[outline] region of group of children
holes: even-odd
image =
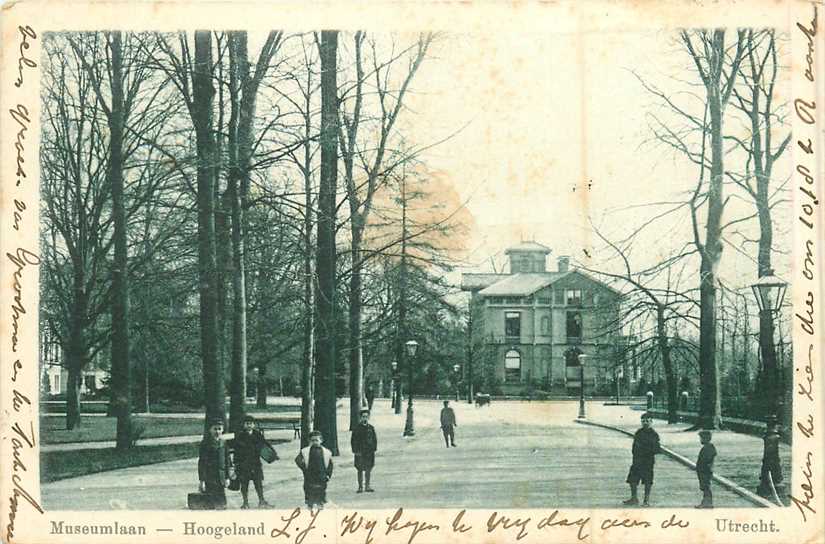
[[[226,446],[221,438],[223,431],[223,420],[216,420],[212,422],[200,445],[198,470],[201,492],[211,497],[210,503],[216,508],[221,508],[226,506],[225,489],[230,487],[233,480],[237,481],[243,498],[242,509],[248,509],[248,488],[251,480],[258,497],[260,507],[268,506],[263,494],[263,472],[260,455],[261,449],[267,445],[262,433],[255,428],[255,419],[251,416],[246,416],[243,421],[243,428]]]
[[[252,480],[261,507],[268,506],[263,494],[263,474],[260,451],[267,444],[262,433],[256,428],[253,416],[245,416],[242,430],[229,443],[229,447],[225,448],[222,440],[223,422],[215,420],[201,443],[198,468],[201,492],[213,497],[216,508],[226,507],[225,488],[230,486],[231,480],[237,480],[243,498],[242,509],[248,508],[248,484]],[[322,445],[323,439],[322,433],[316,430],[309,433],[309,445],[301,449],[294,461],[303,473],[305,502],[313,513],[326,504],[326,489],[333,472],[332,452]],[[649,506],[654,474],[655,455],[661,452],[658,433],[652,428],[652,415],[646,413],[641,416],[642,427],[635,432],[632,448],[632,463],[625,481],[630,485],[631,497],[622,503],[628,506],[638,505],[638,486],[641,482],[644,487],[643,506]],[[377,449],[377,436],[374,428],[369,422],[370,411],[365,408],[360,412],[359,423],[352,432],[351,442],[358,482],[357,493],[374,492],[370,480]],[[696,464],[696,470],[703,497],[697,508],[713,508],[711,485],[714,460],[717,454],[710,431],[702,430],[699,435],[702,446]],[[440,418],[447,446],[455,446],[452,429],[455,424],[455,417],[446,401]]]
[[[622,503],[628,506],[635,506],[639,504],[637,492],[639,483],[643,483],[644,489],[643,506],[650,506],[650,498],[653,482],[655,455],[661,452],[660,442],[658,434],[652,427],[652,414],[646,413],[641,416],[642,427],[635,432],[632,448],[632,463],[626,481],[630,485],[631,497]],[[703,494],[701,502],[696,508],[713,508],[713,503],[711,487],[714,460],[717,454],[715,447],[712,443],[712,432],[707,430],[701,430],[698,434],[702,445],[696,463],[696,470],[699,483],[699,487]]]
[[[243,421],[243,429],[225,445],[222,439],[224,421],[216,420],[212,422],[200,445],[198,468],[200,492],[210,498],[206,502],[216,509],[226,508],[225,489],[233,487],[233,482],[237,483],[243,499],[241,509],[249,509],[248,496],[249,482],[253,483],[261,507],[269,506],[263,495],[263,473],[260,452],[267,444],[262,433],[255,428],[254,416],[246,416]],[[323,438],[321,431],[314,430],[309,435],[309,445],[301,449],[294,461],[304,475],[305,502],[313,513],[326,503],[326,488],[333,471],[332,451],[322,446]],[[374,465],[377,448],[377,438],[374,427],[369,424],[369,410],[365,409],[360,412],[359,423],[352,433],[351,444],[358,476],[358,493],[375,491],[370,484],[371,471]]]

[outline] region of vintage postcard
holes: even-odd
[[[822,2],[797,0],[709,1],[406,2],[24,1],[3,4],[0,86],[0,541],[11,544],[264,542],[273,544],[602,543],[825,543],[823,311],[825,45]]]

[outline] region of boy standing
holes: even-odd
[[[711,485],[713,470],[713,463],[717,453],[715,447],[711,442],[712,438],[712,433],[708,430],[703,430],[698,433],[702,447],[699,453],[696,464],[696,468],[700,489],[703,493],[702,502],[695,508],[713,508],[713,503]]]
[[[449,401],[444,400],[443,403],[443,407],[440,414],[440,420],[442,431],[445,441],[447,447],[456,447],[454,436],[454,428],[457,424],[455,414],[453,410],[449,405]]]
[[[331,477],[333,469],[332,456],[331,451],[321,445],[323,439],[321,431],[314,430],[309,435],[310,445],[302,449],[295,459],[297,466],[303,471],[304,479],[305,502],[313,515],[322,508],[326,501],[326,493],[327,483]]]
[[[221,437],[223,433],[223,420],[217,419],[211,422],[200,444],[198,465],[199,487],[200,491],[209,497],[208,501],[213,509],[224,509],[226,505],[225,487],[229,485],[229,479],[232,470],[226,452],[223,441]]]
[[[259,507],[269,506],[263,496],[263,473],[260,455],[261,448],[266,446],[266,442],[262,433],[255,428],[254,416],[248,415],[243,418],[243,427],[241,432],[237,434],[231,445],[233,447],[237,478],[238,478],[243,501],[241,509],[248,509],[248,491],[250,479],[252,481],[259,500]]]
[[[360,413],[359,423],[354,429],[351,436],[351,448],[354,454],[354,462],[357,473],[358,486],[357,493],[368,492],[374,492],[370,485],[370,479],[371,471],[374,465],[375,457],[375,452],[377,449],[377,437],[373,426],[368,422],[370,413],[369,409],[363,408]]]
[[[643,506],[649,506],[650,493],[653,481],[655,455],[661,452],[658,433],[652,429],[652,416],[648,412],[641,416],[642,427],[635,432],[632,448],[632,463],[626,481],[631,487],[631,497],[622,503],[626,505],[638,505],[637,487],[640,481],[644,484],[644,497]]]

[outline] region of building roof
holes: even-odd
[[[508,248],[505,252],[505,254],[509,254],[512,252],[541,252],[545,254],[549,254],[553,251],[549,248],[536,242],[530,241],[524,241],[519,244],[515,246]]]
[[[508,275],[500,281],[494,283],[480,291],[479,294],[483,296],[525,296],[530,295],[543,288],[569,273],[549,272],[543,273],[519,273]]]
[[[500,280],[509,277],[509,274],[483,273],[462,273],[461,289],[465,291],[472,291],[486,288]]]

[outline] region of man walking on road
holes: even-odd
[[[441,411],[440,418],[441,426],[445,441],[447,447],[457,447],[457,446],[454,440],[454,428],[457,424],[455,414],[453,410],[449,405],[449,401],[444,400],[443,404],[444,406]]]
[[[637,487],[640,481],[644,484],[644,497],[643,506],[649,506],[650,493],[653,481],[655,455],[661,452],[658,433],[652,429],[652,417],[648,412],[641,416],[642,427],[635,432],[632,448],[632,463],[626,481],[631,487],[631,497],[622,503],[626,505],[638,505]]]

